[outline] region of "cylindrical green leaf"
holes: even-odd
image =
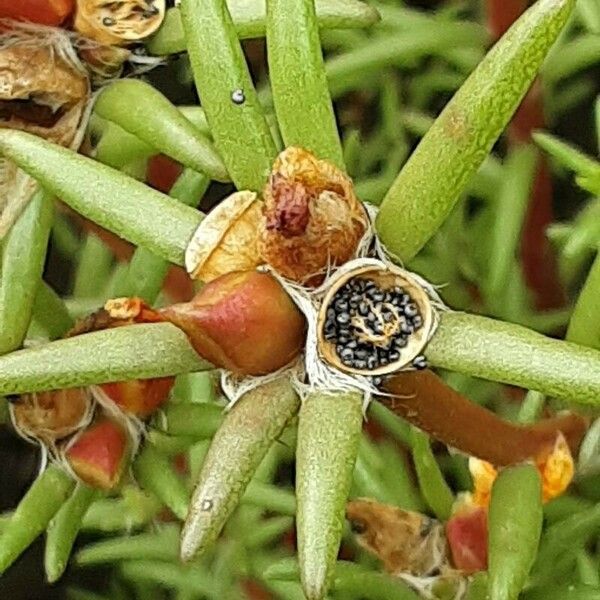
[[[517,600],[535,559],[541,533],[543,512],[542,503],[541,477],[535,465],[523,465],[505,469],[500,473],[493,486],[489,510],[489,564],[488,591],[492,600]]]
[[[0,355],[21,347],[31,320],[35,298],[40,284],[46,255],[46,251],[53,217],[53,200],[40,189],[35,194],[10,231],[3,245],[0,286]]]
[[[181,555],[184,560],[189,560],[206,549],[216,540],[227,520],[237,505],[249,482],[269,448],[297,412],[299,405],[299,400],[288,379],[284,376],[248,392],[238,401],[227,415],[222,425],[215,435],[203,464],[190,506],[188,515],[182,534]]]
[[[456,312],[446,312],[441,315],[441,324],[424,352],[432,366],[459,372],[473,376],[536,390],[549,395],[576,403],[598,405],[600,401],[600,351],[567,342],[549,338],[524,327],[484,317]]]
[[[76,563],[81,566],[94,565],[129,560],[152,559],[170,561],[175,561],[177,557],[180,530],[178,526],[168,524],[162,526],[157,533],[144,533],[100,541],[86,546],[76,554],[75,559]]]
[[[164,154],[173,158],[189,168],[203,173],[219,181],[225,181],[229,179],[224,165],[212,143],[186,119],[170,101],[151,85],[137,79],[122,79],[114,82],[103,90],[93,108],[100,116],[117,124],[125,130]]]
[[[533,80],[545,56],[561,30],[575,5],[575,0],[540,0],[525,12],[488,54],[447,105],[405,165],[384,199],[377,220],[378,232],[388,251],[405,261],[410,260],[423,246],[436,231],[450,212],[471,177],[479,167],[508,122]]]
[[[225,0],[182,0],[180,7],[188,51],[198,92],[209,123],[217,149],[223,158],[229,173],[238,188],[260,191],[264,185],[276,154],[276,150],[269,127],[265,119],[241,48]]]
[[[584,285],[580,292],[570,320],[566,336],[569,341],[594,348],[600,348],[600,316],[598,308],[598,300],[600,297],[600,253],[595,258]]]
[[[79,482],[67,501],[63,504],[49,524],[47,532],[44,561],[46,576],[50,583],[57,581],[65,571],[76,538],[81,526],[82,520],[90,505],[99,494],[97,490]]]
[[[351,483],[355,460],[357,455],[362,423],[362,394],[337,392],[333,393],[315,392],[307,396],[300,410],[296,459],[296,480],[298,555],[303,588],[308,600],[320,600],[324,598],[333,576],[343,528],[346,502]]]
[[[216,432],[222,423],[225,417],[223,407],[210,403],[182,403],[178,404],[168,404],[159,421],[160,426],[170,435],[181,436],[189,436],[195,439],[203,439],[212,437]]]
[[[35,321],[45,332],[49,339],[55,339],[63,336],[74,324],[74,320],[71,316],[64,302],[52,288],[42,281],[37,291],[33,307],[33,317]]]
[[[319,26],[324,29],[360,28],[369,26],[377,22],[379,18],[376,9],[363,2],[355,0],[316,0],[316,10]],[[228,6],[238,38],[243,39],[260,37],[265,34],[265,22],[266,14],[265,1],[228,0]],[[174,8],[167,10],[162,26],[154,36],[149,40],[147,47],[151,53],[160,55],[165,54],[178,53],[186,50],[185,39],[179,9]]]
[[[177,475],[172,464],[166,455],[162,454],[151,444],[147,443],[134,462],[134,472],[139,483],[143,489],[152,493],[181,520],[185,519],[187,514],[190,495],[182,478]]]
[[[213,368],[192,349],[187,337],[180,329],[169,323],[131,325],[94,332],[53,342],[0,357],[0,395],[84,386],[89,384],[167,376]]]
[[[431,449],[428,436],[414,427],[412,433],[412,453],[421,492],[425,500],[438,519],[445,521],[449,519],[454,501],[453,493],[447,484]]]
[[[314,0],[267,0],[267,42],[269,71],[274,104],[283,140],[286,146],[301,146],[323,159],[328,159],[343,169],[344,163],[342,150],[325,73]]]
[[[22,499],[0,536],[0,573],[4,572],[14,561],[43,531],[69,495],[74,485],[73,479],[58,467],[50,465],[36,480]]]
[[[183,264],[185,249],[201,219],[201,214],[194,209],[173,201],[167,196],[113,169],[72,151],[50,143],[36,136],[18,130],[2,129],[0,133],[0,153],[9,158],[76,211],[127,240],[146,248],[174,263]]]

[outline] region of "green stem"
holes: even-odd
[[[73,296],[80,297],[98,297],[100,291],[106,283],[111,273],[114,256],[112,252],[99,237],[91,233],[88,234],[82,247],[77,267],[73,289]]]
[[[218,150],[224,158],[227,169],[238,189],[249,189],[260,192],[264,185],[276,154],[276,150],[269,127],[265,119],[230,15],[225,0],[183,0],[180,7],[187,45],[196,85]]]
[[[176,474],[171,463],[166,456],[157,451],[152,444],[147,443],[134,462],[134,471],[138,481],[144,489],[152,493],[181,520],[185,519],[187,514],[190,495],[182,479]]]
[[[49,285],[42,281],[41,285],[38,287],[33,306],[33,317],[38,324],[43,328],[50,339],[54,339],[62,337],[74,324],[74,320],[71,316],[64,302]]]
[[[302,146],[321,158],[327,159],[343,168],[344,160],[326,77],[320,43],[314,0],[267,0],[267,42],[269,69],[274,105],[285,146]]]
[[[215,435],[203,464],[193,496],[188,515],[182,534],[181,555],[184,560],[189,560],[199,552],[204,551],[216,540],[227,520],[237,505],[249,482],[268,450],[297,412],[299,405],[299,399],[285,376],[254,389],[243,396],[227,414],[223,423]]]
[[[36,136],[18,130],[2,129],[0,133],[0,152],[12,160],[49,190],[79,213],[137,245],[145,247],[166,259],[177,264],[183,264],[186,246],[201,219],[201,213],[180,203],[175,203],[167,196],[150,188],[126,175],[86,157],[48,142]]]
[[[45,551],[45,569],[48,582],[52,583],[60,579],[66,568],[76,538],[81,526],[82,520],[90,505],[99,495],[98,491],[79,482],[72,494],[60,508],[48,526]]]
[[[0,355],[19,348],[22,344],[30,323],[36,294],[40,284],[45,260],[48,241],[54,212],[52,199],[40,189],[35,194],[10,231],[3,245],[0,287]]]
[[[596,256],[583,287],[579,294],[577,301],[570,320],[566,336],[566,339],[574,343],[593,348],[600,349],[600,317],[598,309],[598,300],[600,292],[600,252]]]
[[[221,425],[225,417],[223,407],[210,403],[182,403],[180,404],[168,404],[163,414],[159,421],[164,431],[170,435],[181,436],[188,436],[197,440],[210,438],[214,435]]]
[[[177,557],[179,541],[179,527],[168,524],[155,533],[143,533],[136,535],[116,538],[99,541],[85,547],[76,554],[75,559],[78,566],[90,566],[109,563],[118,563],[125,560],[138,560],[151,559],[169,561],[175,561]]]
[[[164,154],[173,158],[189,168],[205,174],[219,181],[228,181],[228,176],[224,164],[209,140],[191,124],[169,100],[148,83],[134,79],[123,79],[114,82],[103,90],[94,106],[94,111],[102,117],[115,123],[141,140]]]
[[[324,29],[360,28],[370,26],[378,21],[379,17],[376,9],[365,3],[354,0],[345,0],[341,2],[337,0],[316,0],[316,10],[319,26]],[[243,0],[228,0],[228,6],[238,38],[243,39],[260,37],[264,36],[266,16],[265,2],[247,2]],[[165,19],[160,29],[149,41],[147,45],[150,52],[158,55],[182,52],[186,50],[185,38],[179,9],[173,8],[166,12]]]
[[[299,418],[296,464],[297,527],[298,553],[303,589],[308,600],[319,600],[324,597],[332,580],[343,529],[346,503],[357,453],[362,423],[362,396],[357,393],[339,393],[315,392],[307,396],[302,405]]]
[[[39,476],[22,499],[2,533],[0,537],[0,573],[4,572],[25,549],[40,535],[68,497],[74,485],[74,481],[64,472],[56,466],[50,466]]]
[[[123,381],[140,378],[163,377],[193,371],[207,370],[212,367],[198,356],[190,345],[186,335],[175,326],[167,323],[133,325],[99,331],[57,341],[29,349],[18,351],[0,358],[0,395],[75,387],[117,381]]]
[[[483,317],[455,312],[442,313],[440,325],[426,350],[426,354],[432,366],[446,369],[485,379],[537,390],[545,394],[576,403],[598,405],[600,395],[600,352],[571,343],[549,338],[520,326]]]
[[[471,177],[476,171],[509,121],[531,83],[545,56],[563,27],[575,4],[574,0],[541,0],[526,11],[488,54],[451,100],[417,147],[383,200],[377,220],[377,229],[383,243],[392,254],[405,261],[412,259],[440,226],[452,209]]]

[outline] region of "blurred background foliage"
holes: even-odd
[[[576,12],[545,63],[542,73],[513,121],[442,228],[408,267],[440,286],[440,293],[451,307],[493,316],[560,337],[564,335],[575,297],[593,261],[600,237],[600,167],[597,161],[600,139],[600,1],[579,0]],[[178,563],[178,528],[158,499],[129,485],[117,496],[96,501],[86,516],[74,560],[61,584],[51,588],[43,585],[42,542],[36,543],[0,581],[0,596],[14,600],[39,598],[106,599],[156,599],[303,598],[299,585],[271,567],[294,553],[293,451],[295,431],[293,425],[269,452],[219,543],[206,555],[188,567]],[[433,119],[496,39],[526,4],[518,0],[389,2],[371,2],[383,15],[380,23],[366,30],[327,30],[322,33],[326,64],[343,141],[345,160],[361,199],[377,204]],[[85,315],[111,297],[130,252],[126,244],[86,226],[70,214],[61,214],[54,224],[45,278],[60,294],[73,297],[66,303],[75,314]],[[412,510],[428,511],[414,473],[408,425],[375,406],[362,438],[354,475],[352,496],[369,496]],[[587,528],[560,542],[570,549],[552,572],[540,568],[532,574],[536,583],[599,584],[599,555],[593,545],[600,527],[600,517],[592,515]],[[7,511],[15,506],[39,471],[39,454],[4,425],[0,427],[0,510]],[[361,585],[368,586],[369,597],[393,598],[393,586],[384,578],[378,583],[361,575],[379,566],[358,548],[347,531],[340,559],[355,561],[361,567],[341,564],[331,598],[363,598]],[[207,449],[209,432],[163,432],[157,420],[150,433],[159,450],[178,459],[173,462],[189,490]],[[451,386],[509,419],[517,419],[522,399],[521,391],[455,374],[445,377]],[[197,103],[188,58],[180,53],[145,77],[178,105]],[[600,493],[597,476],[578,480],[572,493],[546,506],[546,523],[553,524],[578,511],[591,510]],[[211,374],[200,373],[178,377],[174,403],[220,402]],[[159,188],[167,189],[179,167],[159,157],[127,164],[123,169]],[[465,459],[434,446],[439,464],[454,492],[470,488]],[[243,42],[264,103],[270,102],[264,40]],[[173,270],[164,291],[165,299],[180,299],[190,294],[189,282]],[[200,206],[205,211],[230,191],[228,185],[212,183]],[[33,322],[30,338],[41,332]]]

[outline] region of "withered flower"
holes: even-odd
[[[94,0],[77,0],[77,9],[74,25],[76,31],[91,39],[106,45],[123,45],[143,39],[155,32],[160,26],[164,18],[165,12],[165,0]]]
[[[228,273],[214,280],[203,288],[190,302],[172,305],[159,310],[162,316],[182,329],[188,336],[196,351],[203,357],[217,366],[242,375],[261,375],[273,372],[293,361],[301,353],[305,336],[305,318],[278,281],[270,274],[253,271]]]
[[[260,251],[263,259],[281,274],[294,281],[308,285],[316,285],[322,281],[329,267],[343,264],[354,257],[360,240],[368,227],[368,219],[365,209],[354,193],[352,181],[334,165],[324,160],[320,160],[306,150],[296,147],[289,147],[280,154],[275,162],[268,182],[263,192],[265,217],[261,228]]]
[[[21,395],[10,407],[13,424],[18,433],[24,437],[52,447],[58,441],[78,431],[88,423],[91,417],[93,406],[91,394],[87,388],[72,388],[68,389],[57,390],[26,394]]]
[[[207,283],[220,276],[233,271],[250,270],[260,265],[262,261],[258,250],[259,230],[262,214],[260,203],[255,193],[248,191],[239,191],[229,196],[213,209],[202,221],[192,238],[186,249],[185,258],[186,269],[192,278],[201,280]]]
[[[488,569],[488,540],[487,509],[466,504],[457,509],[447,522],[445,529],[453,565],[456,568],[466,573],[472,573]]]
[[[68,34],[58,29],[15,23],[0,32],[0,127],[20,129],[42,137],[60,145],[74,147],[78,146],[86,106],[90,98],[90,86],[87,74],[74,51]],[[35,188],[35,182],[6,159],[0,157],[0,238],[3,237],[28,202]]]
[[[127,431],[122,425],[111,419],[103,417],[79,434],[64,450],[64,458],[78,478],[90,486],[104,490],[113,489],[119,482],[130,457],[130,443]]]
[[[417,576],[425,576],[439,573],[447,564],[447,550],[443,527],[441,523],[422,514],[404,510],[392,505],[383,504],[371,499],[358,499],[348,502],[346,509],[346,517],[349,521],[359,544],[382,561],[387,572],[395,575],[406,574]]]

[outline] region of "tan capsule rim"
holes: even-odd
[[[220,203],[207,214],[195,231],[185,250],[184,259],[185,268],[192,279],[201,278],[202,268],[219,248],[222,241],[239,218],[243,216],[253,203],[257,201],[257,193],[245,190],[233,193]]]
[[[425,288],[408,271],[376,261],[365,264],[359,258],[361,265],[338,273],[334,277],[319,309],[317,324],[318,348],[320,357],[330,365],[343,372],[351,374],[366,376],[379,376],[388,375],[401,370],[410,365],[414,359],[422,353],[430,338],[435,327],[435,315],[431,300]],[[408,343],[402,350],[399,360],[384,366],[373,369],[358,369],[344,365],[337,355],[334,344],[324,339],[323,329],[326,318],[326,312],[336,292],[348,281],[359,276],[372,279],[384,289],[388,289],[395,286],[400,286],[410,295],[412,300],[417,306],[423,321],[422,326],[408,338]]]

